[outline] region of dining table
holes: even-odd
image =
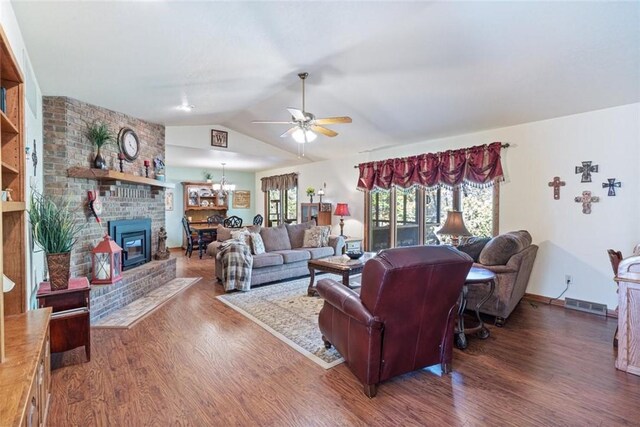
[[[210,224],[206,222],[200,223],[190,223],[190,226],[193,231],[197,232],[198,236],[198,242],[199,257],[201,260],[203,255],[204,249],[203,244],[207,239],[204,238],[205,235],[210,235],[211,238],[210,241],[215,241],[217,237],[217,231],[219,224]]]

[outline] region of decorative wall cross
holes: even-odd
[[[582,212],[585,214],[591,214],[591,204],[599,202],[599,197],[591,195],[591,191],[583,191],[581,196],[574,197],[575,202],[582,203]]]
[[[560,180],[560,177],[556,176],[555,178],[554,176],[553,181],[552,181],[548,183],[549,187],[553,187],[554,189],[554,200],[559,200],[560,198],[560,188],[561,186],[565,186],[566,184],[565,182]]]
[[[598,173],[598,165],[592,165],[592,161],[583,161],[581,166],[575,166],[575,174],[582,174],[581,183],[592,182],[591,177],[591,173]]]
[[[609,178],[607,179],[608,183],[602,183],[602,188],[608,188],[608,196],[616,196],[615,187],[621,188],[621,182],[616,182],[616,178]]]

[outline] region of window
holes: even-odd
[[[497,225],[498,211],[493,209],[499,193],[499,187],[479,188],[469,186],[463,190],[433,189],[412,188],[407,190],[397,188],[366,193],[366,232],[367,240],[365,244],[369,251],[377,251],[391,247],[407,246],[425,244],[438,244],[447,238],[436,234],[446,220],[447,212],[452,209],[455,197],[461,197],[461,204],[467,229],[475,236],[491,236],[497,234]]]
[[[396,246],[410,246],[419,244],[420,240],[420,233],[418,219],[418,208],[417,204],[418,192],[417,188],[406,190],[396,189],[396,207],[395,211],[396,215]]]
[[[293,223],[297,222],[297,186],[288,190],[270,190],[265,193],[265,209],[267,220],[267,226],[275,226],[282,223],[282,222]]]
[[[285,215],[284,221],[288,223],[297,223],[297,187],[295,187],[285,191],[285,205],[284,209]]]
[[[390,247],[391,238],[390,231],[391,210],[390,212],[391,191],[379,191],[370,193],[370,204],[369,239],[371,251],[378,251]]]

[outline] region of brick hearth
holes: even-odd
[[[97,320],[141,297],[171,280],[176,277],[176,258],[171,258],[167,260],[155,261],[143,265],[131,270],[123,272],[123,279],[114,285],[93,285],[90,293],[91,303],[91,322]]]

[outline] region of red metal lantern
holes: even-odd
[[[103,240],[92,250],[92,269],[93,275],[92,284],[114,284],[122,278],[122,248],[112,240],[109,235],[105,235]]]

